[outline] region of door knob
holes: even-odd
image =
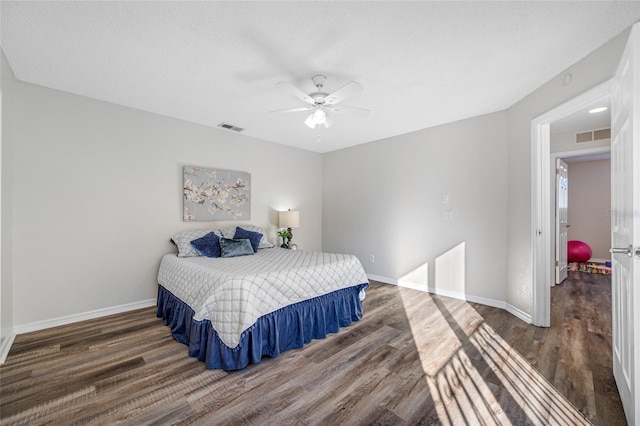
[[[621,248],[612,248],[608,251],[613,254],[625,254],[629,256],[630,258],[632,255],[633,249],[632,245],[627,246],[629,247]]]

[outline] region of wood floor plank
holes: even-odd
[[[155,315],[154,307],[17,336],[6,362],[0,369],[0,425],[27,424],[235,424],[324,424],[368,425],[459,424],[624,424],[624,418],[611,367],[610,277],[572,272],[566,282],[552,288],[552,327],[547,329],[532,327],[503,310],[408,289],[372,282],[364,304],[364,318],[335,334],[238,371],[207,370],[201,362],[187,356],[187,347],[173,340],[169,331]]]

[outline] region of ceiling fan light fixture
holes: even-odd
[[[314,118],[315,113],[311,113],[307,118],[305,121],[305,124],[312,129],[314,129],[316,126],[316,122]]]
[[[316,124],[325,124],[326,119],[326,115],[325,111],[319,108],[317,108],[313,114],[313,118]]]
[[[362,108],[353,107],[342,105],[336,105],[346,99],[364,91],[362,85],[354,81],[349,81],[338,89],[329,94],[323,91],[327,78],[323,75],[313,75],[312,80],[316,87],[316,91],[307,94],[292,84],[283,82],[277,84],[287,90],[297,98],[305,102],[306,106],[303,106],[272,111],[272,113],[286,113],[307,111],[309,114],[303,123],[310,128],[315,130],[317,126],[323,126],[328,129],[334,122],[330,114],[352,113],[355,115],[363,116],[368,114],[369,110]]]

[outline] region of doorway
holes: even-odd
[[[628,423],[635,424],[640,417],[639,383],[640,379],[640,363],[640,331],[637,314],[640,310],[640,263],[640,216],[635,214],[640,208],[640,186],[636,178],[640,168],[640,156],[636,149],[640,144],[637,109],[640,104],[640,23],[632,27],[627,43],[612,79],[580,96],[532,120],[532,254],[532,323],[539,326],[549,326],[550,265],[549,258],[550,223],[549,204],[549,133],[550,123],[560,119],[610,94],[612,106],[611,159],[611,214],[612,292],[613,334],[612,338],[613,368],[614,375]]]
[[[610,80],[555,108],[532,121],[532,166],[534,171],[538,171],[537,175],[532,181],[532,213],[533,257],[533,298],[532,323],[537,326],[550,327],[550,288],[555,279],[555,268],[551,268],[555,263],[555,249],[552,250],[552,241],[555,248],[555,240],[550,236],[554,233],[555,225],[555,202],[551,203],[554,185],[552,178],[555,174],[555,167],[551,168],[551,129],[552,123],[557,123],[577,113],[586,111],[595,104],[606,102],[610,97],[612,84]],[[594,154],[603,148],[591,148],[583,149],[582,155]]]
[[[567,275],[567,240],[580,240],[588,244],[592,250],[592,255],[589,261],[603,265],[611,259],[608,251],[611,246],[610,205],[611,201],[610,188],[610,139],[605,139],[602,147],[551,153],[551,161],[552,173],[555,180],[554,166],[558,160],[562,160],[568,171],[568,214],[564,210],[565,223],[559,223],[558,219],[562,217],[558,210],[558,184],[554,185],[551,195],[552,214],[554,218],[550,249],[553,257],[551,267],[555,274],[550,286],[558,285]],[[567,236],[561,245],[557,236],[564,232]],[[564,274],[558,274],[565,267]]]

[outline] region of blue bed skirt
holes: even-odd
[[[324,339],[328,333],[336,333],[340,327],[345,327],[362,318],[362,302],[359,297],[360,291],[368,287],[368,282],[290,305],[261,317],[248,329],[242,333],[240,342],[236,348],[230,348],[224,344],[208,320],[193,320],[194,312],[188,305],[162,286],[158,284],[157,316],[163,319],[164,324],[170,326],[173,337],[179,342],[188,345],[190,356],[206,363],[206,367],[212,369],[236,370],[244,368],[250,363],[258,363],[263,356],[276,357],[282,352],[294,348],[300,348],[313,339]]]

